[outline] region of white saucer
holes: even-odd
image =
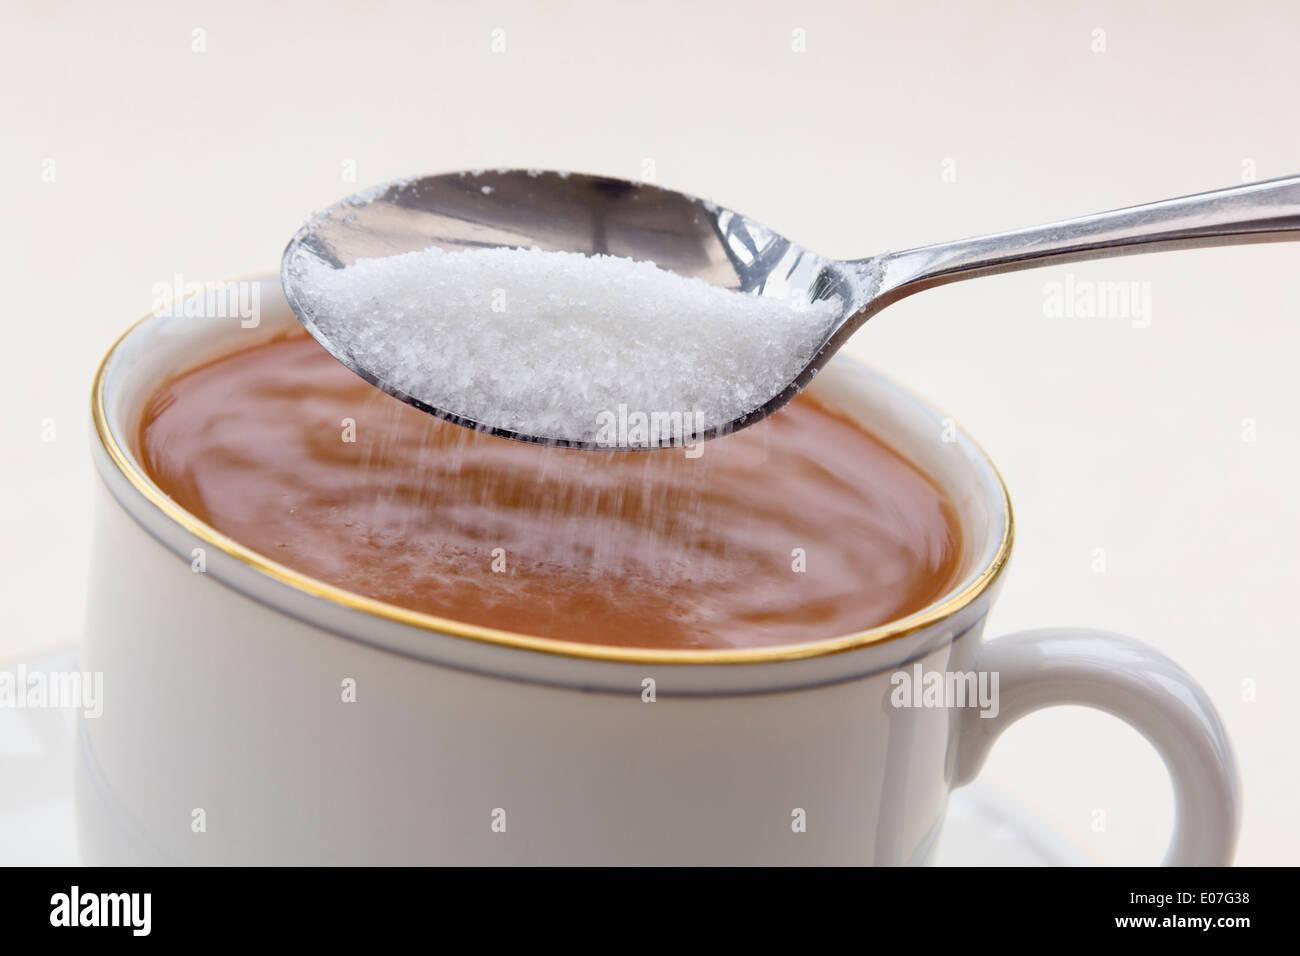
[[[74,711],[0,707],[0,865],[78,865],[72,779],[75,732]],[[975,784],[953,792],[933,863],[942,866],[1089,866],[1093,862],[1051,826],[988,784]],[[75,651],[69,650],[25,662],[28,670],[75,671]]]

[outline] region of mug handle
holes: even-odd
[[[1240,817],[1240,800],[1235,758],[1220,718],[1204,690],[1175,663],[1141,642],[1116,634],[1091,629],[1049,628],[1021,632],[982,644],[976,656],[975,671],[998,673],[999,711],[994,718],[981,717],[976,707],[962,711],[952,786],[960,787],[975,779],[994,742],[1007,727],[1031,712],[1054,705],[1083,705],[1118,716],[1148,739],[1159,752],[1171,776],[1175,800],[1175,830],[1163,866],[1226,866],[1232,862]]]

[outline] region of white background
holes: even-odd
[[[825,253],[850,258],[1300,171],[1300,11],[1294,3],[925,4],[691,3],[553,3],[548,17],[510,3],[170,3],[128,11],[7,0],[0,8],[0,245],[6,342],[0,388],[0,664],[76,642],[83,626],[90,492],[87,415],[89,381],[102,353],[177,272],[196,282],[277,270],[282,245],[311,211],[361,187],[406,174],[509,165],[559,168],[639,178],[652,160],[657,180],[738,209]],[[959,283],[905,300],[871,321],[848,346],[954,415],[1000,464],[1018,511],[1016,554],[990,633],[1061,622],[1127,631],[1157,646],[1202,680],[1231,729],[1246,800],[1239,863],[1299,863],[1296,677],[1300,671],[1293,596],[1300,583],[1300,429],[1297,425],[1300,244],[1279,244],[1120,259]],[[996,747],[986,773],[1106,862],[1155,863],[1171,830],[1172,796],[1163,766],[1138,736],[1110,718],[1066,707],[1024,720]],[[1044,315],[1044,283],[1077,279],[1149,282],[1151,326],[1120,318],[1064,319]],[[491,52],[493,28],[504,29],[505,52]],[[794,30],[805,30],[806,52],[793,51]]]

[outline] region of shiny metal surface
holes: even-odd
[[[305,327],[337,358],[368,381],[411,405],[456,423],[516,439],[568,445],[583,443],[541,439],[461,418],[387,384],[354,360],[347,343],[323,337],[297,293],[295,259],[309,253],[340,269],[361,258],[374,258],[436,246],[449,250],[502,246],[613,255],[654,262],[661,268],[744,293],[800,301],[833,300],[842,312],[838,324],[800,375],[783,390],[737,420],[712,426],[702,438],[711,438],[753,424],[790,401],[870,315],[913,292],[960,279],[1071,261],[1177,248],[1300,238],[1300,175],[1122,209],[1048,225],[849,261],[830,260],[781,236],[753,220],[715,204],[657,186],[604,177],[537,170],[500,170],[451,173],[394,182],[350,197],[312,218],[291,240],[282,259],[282,280],[288,301]]]

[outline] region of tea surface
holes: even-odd
[[[296,333],[193,369],[158,388],[139,427],[139,456],[156,485],[204,523],[280,563],[347,590],[443,618],[537,636],[607,645],[674,649],[755,647],[807,642],[849,634],[911,614],[940,596],[953,581],[961,549],[954,508],[925,475],[867,432],[804,396],[752,428],[700,445],[698,458],[677,447],[651,451],[595,451],[552,448],[479,434],[431,417],[375,389],[347,370],[304,333]]]

